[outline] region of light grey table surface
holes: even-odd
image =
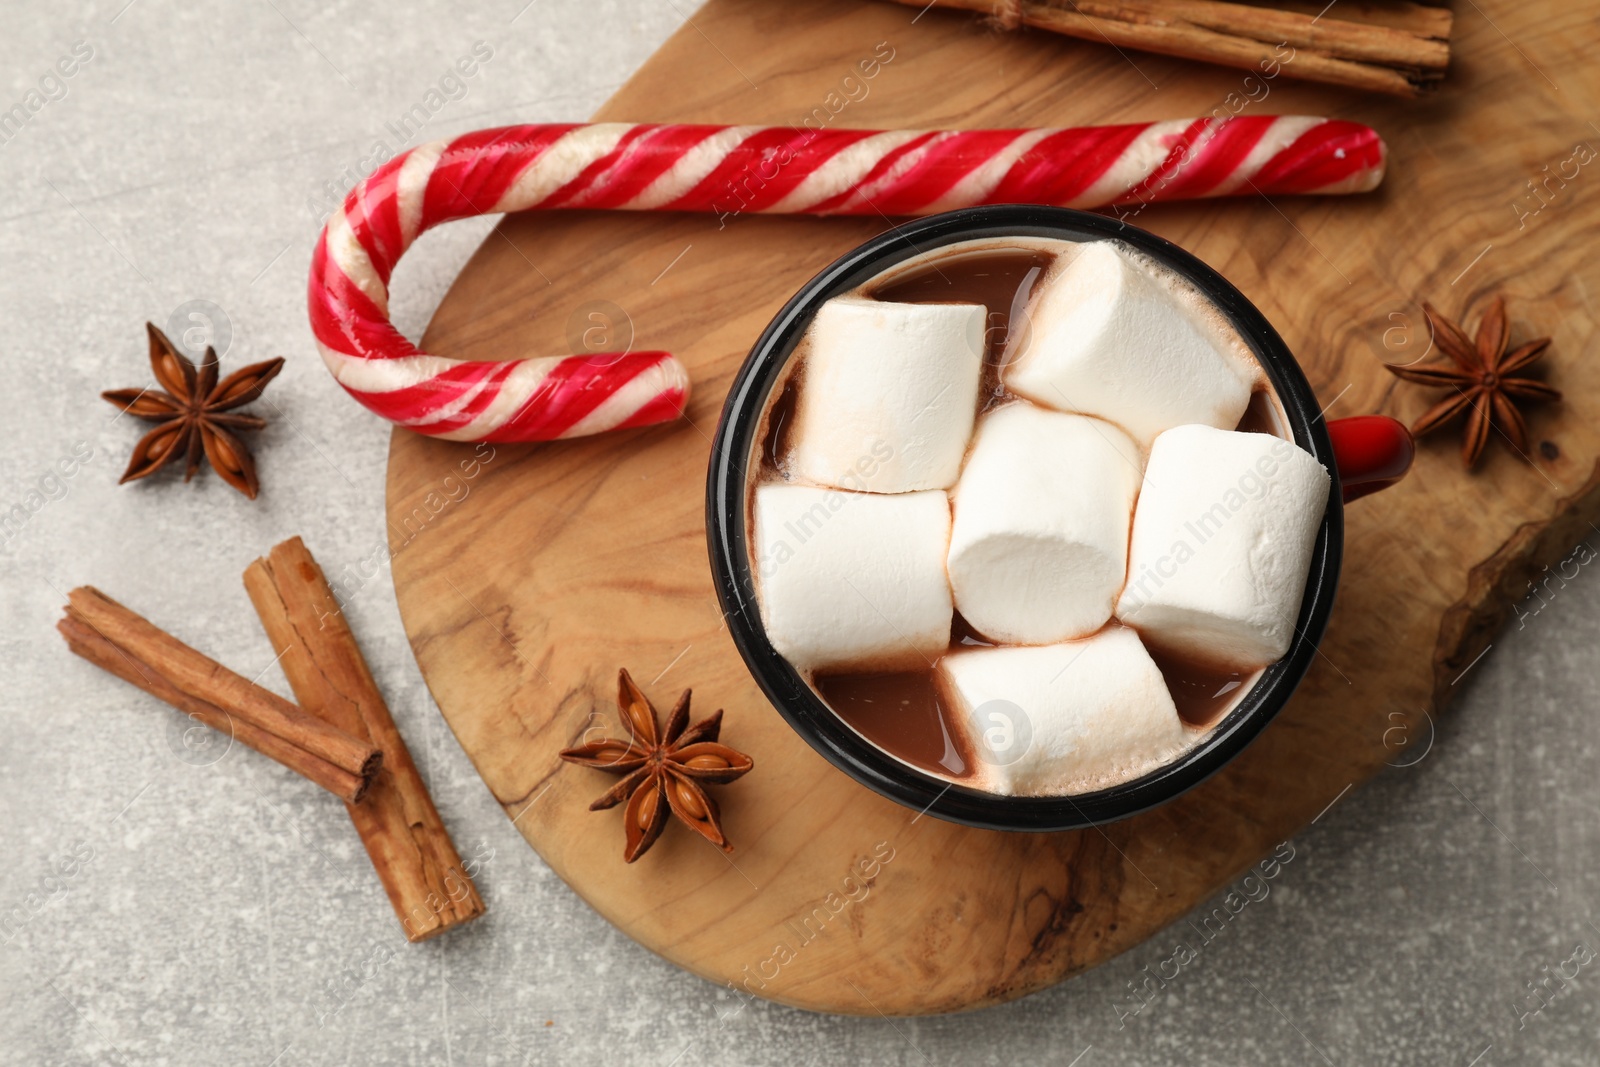
[[[248,751],[185,748],[181,717],[70,656],[51,630],[69,587],[93,582],[238,669],[286,692],[238,578],[243,565],[281,538],[302,533],[331,573],[381,543],[387,428],[336,390],[313,352],[304,307],[306,266],[320,216],[378,150],[403,147],[393,124],[418,103],[437,102],[422,139],[515,121],[584,119],[688,14],[683,0],[501,0],[480,5],[247,0],[218,6],[152,0],[25,5],[11,0],[0,32],[0,110],[41,89],[42,105],[0,143],[0,317],[10,389],[0,461],[4,640],[0,736],[0,1062],[8,1064],[862,1063],[923,1064],[1597,1064],[1600,1024],[1592,962],[1541,1007],[1527,986],[1600,945],[1596,650],[1600,618],[1589,568],[1504,635],[1472,670],[1426,758],[1342,796],[1292,844],[1294,859],[1209,943],[1182,923],[1096,971],[1008,1006],[969,1015],[909,1020],[825,1017],[738,999],[644,951],[590,910],[526,847],[492,800],[430,701],[404,637],[386,572],[350,603],[350,618],[463,853],[480,857],[488,917],[432,944],[406,946],[343,811],[280,767]],[[272,424],[256,437],[264,494],[251,504],[212,475],[115,485],[140,429],[96,398],[100,389],[147,384],[143,321],[197,328],[209,314],[228,367],[281,354],[290,361],[262,407]],[[399,270],[395,319],[413,337],[489,224],[479,219],[428,236]],[[1200,952],[1151,998],[1131,993],[1183,939]],[[444,79],[476,45],[493,53],[469,79]],[[50,74],[77,49],[70,79]]]

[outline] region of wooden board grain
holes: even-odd
[[[1253,298],[1300,356],[1331,417],[1379,411],[1412,420],[1433,398],[1383,371],[1427,350],[1422,298],[1475,320],[1494,291],[1507,294],[1516,338],[1551,333],[1550,377],[1569,399],[1532,417],[1532,457],[1517,457],[1498,439],[1476,473],[1462,472],[1453,441],[1428,441],[1408,482],[1350,507],[1343,584],[1321,655],[1290,706],[1240,759],[1174,804],[1104,829],[1051,835],[984,833],[920,817],[853,784],[795,737],[754,686],[722,625],[704,550],[703,484],[713,428],[730,378],[768,318],[806,278],[889,221],[578,213],[506,218],[464,270],[426,332],[428,350],[470,359],[567,352],[587,328],[600,348],[631,331],[634,346],[677,352],[695,380],[687,420],[675,425],[557,445],[478,448],[394,434],[387,490],[395,582],[407,631],[434,697],[492,792],[545,861],[602,914],[645,946],[709,979],[794,1005],[833,1012],[907,1014],[966,1009],[1017,997],[1111,958],[1177,918],[1304,826],[1347,788],[1403,755],[1397,745],[1443,705],[1537,570],[1590,530],[1600,506],[1596,396],[1593,245],[1600,236],[1600,168],[1593,165],[1600,72],[1587,58],[1600,35],[1590,14],[1556,3],[1482,3],[1458,12],[1455,68],[1438,98],[1403,103],[1029,34],[999,34],[962,15],[850,0],[710,0],[596,116],[610,120],[798,123],[821,107],[831,123],[861,127],[1062,125],[1157,119],[1224,111],[1327,114],[1372,123],[1388,137],[1393,162],[1381,192],[1357,199],[1259,199],[1149,208],[1133,220],[1202,256]],[[625,665],[663,707],[690,685],[698,712],[726,708],[725,740],[755,757],[756,771],[720,792],[735,853],[729,858],[677,827],[636,865],[622,864],[620,813],[585,810],[612,779],[556,760],[556,752],[601,722],[615,732],[614,676]],[[893,53],[869,82],[855,71],[861,59]]]

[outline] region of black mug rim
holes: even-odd
[[[1289,348],[1260,312],[1239,290],[1198,258],[1165,239],[1112,218],[1069,209],[1029,205],[1000,205],[956,210],[903,223],[844,254],[802,286],[766,327],[733,380],[714,436],[707,481],[707,539],[714,585],[732,638],[750,672],[778,712],[811,747],[848,776],[876,792],[921,813],[979,828],[1040,832],[1076,829],[1126,818],[1172,800],[1214,774],[1245,749],[1285,705],[1309,667],[1331,613],[1343,549],[1342,491],[1331,442],[1314,393]],[[1019,237],[1047,238],[1078,242],[1114,239],[1146,254],[1189,281],[1228,319],[1263,367],[1286,412],[1296,444],[1310,452],[1331,474],[1328,504],[1314,546],[1295,637],[1287,655],[1265,669],[1251,689],[1202,742],[1173,761],[1133,780],[1089,793],[1055,797],[1006,796],[955,785],[900,762],[863,738],[827,707],[798,672],[772,648],[761,621],[747,541],[746,477],[766,401],[818,306],[909,259],[958,242]]]

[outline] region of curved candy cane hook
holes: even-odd
[[[1096,207],[1240,193],[1344,193],[1370,190],[1382,179],[1386,149],[1374,130],[1354,123],[1303,117],[1247,116],[1057,130],[897,131],[698,125],[526,125],[487,130],[416,147],[386,163],[356,186],[328,222],[314,251],[309,288],[310,321],[325,362],[340,384],[370,410],[422,434],[463,441],[538,441],[674,420],[683,412],[689,385],[686,369],[670,354],[657,351],[538,357],[501,362],[452,360],[421,352],[395,329],[388,318],[388,283],[398,259],[423,231],[451,219],[536,208],[705,211],[727,218],[744,212],[915,215],[980,204],[1025,203]]]

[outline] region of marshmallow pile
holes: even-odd
[[[1290,644],[1331,478],[1312,456],[1278,436],[1236,431],[1258,378],[1242,345],[1197,298],[1112,241],[1064,248],[1029,299],[1025,324],[1012,326],[1001,377],[1003,395],[982,414],[985,308],[977,304],[896,304],[850,295],[823,304],[809,328],[781,478],[754,487],[754,558],[763,623],[772,646],[804,675],[932,670],[976,761],[973,785],[999,794],[1056,795],[1099,788],[1149,772],[1195,744],[1201,732],[1185,726],[1147,646],[1214,668],[1251,672],[1284,656]],[[994,646],[951,648],[955,613]]]

